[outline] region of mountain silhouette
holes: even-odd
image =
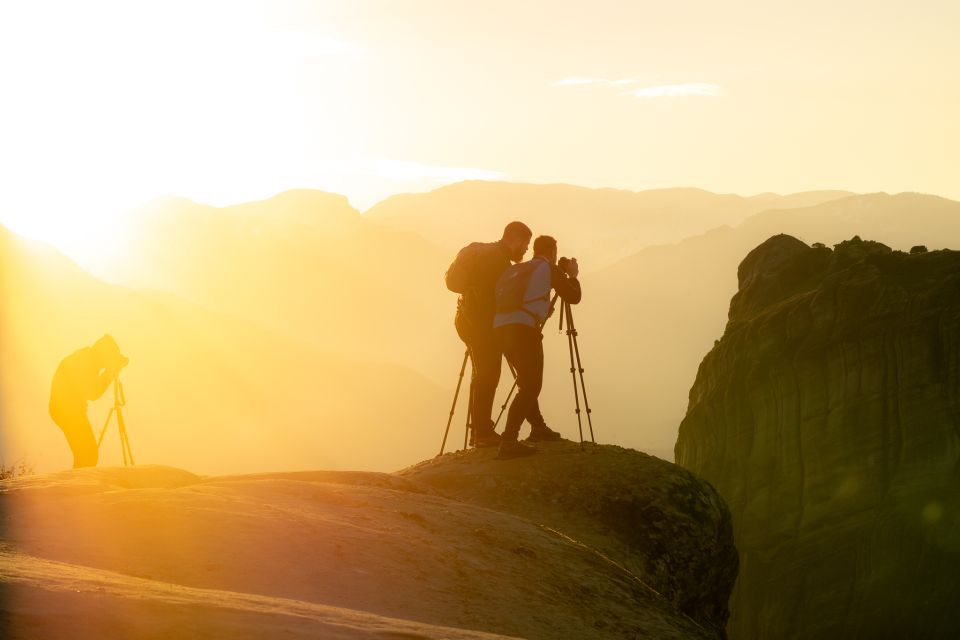
[[[849,195],[842,191],[817,191],[782,196],[768,193],[747,198],[731,194],[717,194],[694,188],[657,189],[638,192],[614,189],[593,189],[565,184],[533,184],[475,181],[468,181],[449,185],[426,193],[393,195],[364,212],[365,217],[399,229],[413,231],[450,252],[478,239],[494,239],[506,223],[516,219],[526,222],[537,235],[545,234],[557,237],[562,254],[577,256],[585,270],[593,270],[613,263],[647,246],[675,242],[718,226],[737,224],[749,216],[767,209],[804,206]]]
[[[120,275],[129,286],[166,290],[199,305],[246,321],[340,362],[386,363],[428,377],[440,390],[421,416],[404,415],[424,444],[442,432],[464,350],[451,325],[456,297],[443,287],[442,277],[456,250],[434,245],[416,232],[391,229],[390,215],[359,214],[342,196],[296,190],[259,202],[220,209],[175,199],[162,199],[145,208],[140,236],[132,243],[134,257]],[[720,226],[671,244],[648,247],[608,267],[582,271],[584,298],[576,310],[582,359],[597,437],[670,457],[699,360],[724,328],[728,303],[736,288],[736,264],[758,243],[777,233],[790,233],[808,242],[834,243],[857,234],[879,238],[894,248],[960,246],[960,204],[934,196],[907,193],[846,196],[806,207],[761,211],[734,227]],[[526,199],[498,200],[500,210],[518,212],[526,202],[551,200],[540,193],[570,193],[627,200],[649,198],[719,202],[720,209],[711,213],[703,203],[688,219],[716,220],[731,215],[730,202],[760,206],[829,198],[834,192],[746,198],[719,196],[696,190],[638,193],[582,189],[578,187],[465,183],[432,192],[460,205],[447,209],[454,220],[471,200],[453,196],[476,193],[480,204],[497,200],[482,194],[527,194]],[[568,438],[578,437],[566,342],[553,318],[545,326],[545,374],[541,401],[548,424]],[[629,217],[626,209],[607,212],[598,208],[591,217],[560,218],[572,237],[595,238],[600,221],[620,217],[622,229]],[[493,239],[501,230],[493,219],[484,222],[466,215],[463,229],[483,228],[474,239]],[[506,367],[495,403],[498,412],[511,382]],[[642,236],[647,220],[641,216],[631,237]],[[370,390],[391,386],[385,375]],[[462,431],[462,412],[453,423]]]
[[[249,320],[352,360],[407,362],[434,378],[443,370],[424,364],[437,361],[445,346],[457,343],[452,331],[447,345],[426,338],[446,331],[453,313],[438,313],[443,306],[452,307],[453,302],[439,284],[450,257],[415,234],[396,231],[364,219],[343,197],[316,191],[290,191],[264,201],[219,208],[173,199],[158,200],[136,213],[139,230],[132,242],[129,261],[115,271],[125,284],[139,288],[158,288],[178,294],[192,302]]]

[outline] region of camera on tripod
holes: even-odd
[[[120,371],[128,365],[130,361],[130,359],[118,351],[114,354],[113,354],[109,363],[108,368],[116,372]]]
[[[114,403],[109,412],[97,442],[98,450],[102,443],[112,417],[116,416],[124,465],[135,464],[124,419],[123,408],[126,404],[124,389],[119,377],[120,371],[128,365],[130,360],[117,349],[114,350],[107,365],[107,369],[113,373],[113,379]]]
[[[575,277],[577,273],[571,273],[569,268],[571,263],[576,264],[576,258],[560,257],[557,262],[558,267],[565,273],[570,276]]]

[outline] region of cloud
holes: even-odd
[[[630,94],[638,98],[650,99],[655,98],[670,98],[687,96],[710,97],[717,97],[721,95],[720,90],[720,86],[712,83],[688,83],[684,84],[673,84],[645,87],[631,91]]]

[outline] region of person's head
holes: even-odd
[[[92,348],[98,364],[103,367],[108,368],[122,368],[128,361],[126,357],[122,354],[114,338],[108,334],[105,334],[95,342]]]
[[[544,235],[536,238],[533,245],[533,251],[535,256],[541,257],[547,260],[552,264],[556,264],[558,256],[557,243],[553,237]]]
[[[532,237],[532,232],[528,226],[517,220],[506,225],[500,242],[508,249],[508,254],[511,261],[516,262],[520,262],[527,251]]]

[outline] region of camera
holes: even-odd
[[[111,362],[109,368],[114,370],[118,372],[124,368],[130,363],[129,358],[118,352],[113,358]]]
[[[578,271],[577,266],[576,258],[562,257],[558,259],[558,267],[566,274],[571,277],[576,277]]]

